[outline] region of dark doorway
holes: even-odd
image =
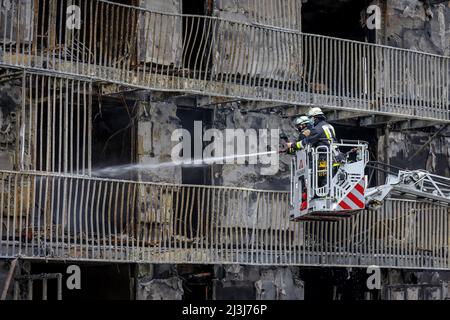
[[[377,129],[365,127],[344,125],[336,123],[332,123],[335,129],[338,140],[345,140],[364,141],[369,143],[369,150],[371,155],[371,159],[376,160],[377,150],[378,139],[377,136]]]
[[[212,112],[209,110],[195,110],[197,109],[179,107],[177,113],[178,118],[181,120],[182,127],[190,133],[192,141],[191,146],[191,150],[192,160],[202,160],[194,158],[195,152],[194,148],[196,143],[201,143],[203,151],[207,144],[201,141],[195,141],[196,137],[194,135],[194,128],[195,122],[201,122],[203,130],[202,135],[203,136],[204,131],[210,127],[212,120]],[[182,168],[182,184],[201,185],[211,185],[212,178],[211,177],[211,165],[191,166],[187,165]]]
[[[211,53],[210,36],[213,30],[213,21],[206,17],[201,17],[211,15],[212,11],[212,0],[184,0],[182,5],[183,21],[183,63],[184,67],[190,69],[190,75],[196,78],[201,78],[210,65],[211,61],[210,57]]]
[[[378,141],[377,130],[376,128],[372,128],[357,126],[352,126],[333,123],[334,129],[335,127],[337,137],[339,141],[342,140],[365,141],[369,144],[369,161],[377,161],[378,149]],[[373,170],[369,170],[365,173],[369,175],[369,182],[370,186],[374,186],[378,183],[377,176]]]
[[[206,6],[207,6],[206,0],[184,0],[182,4],[182,10],[183,14],[200,15],[205,15],[207,10]]]
[[[343,1],[327,0],[316,1],[310,0],[302,5],[302,30],[306,33],[317,34],[340,38],[366,42],[374,42],[374,31],[367,29],[363,24],[364,18],[363,16],[371,1],[367,0],[347,0]]]
[[[183,301],[199,301],[212,300],[213,296],[213,288],[214,270],[214,266],[210,265],[177,265],[177,271],[179,276],[184,279],[183,286],[184,292]]]
[[[96,170],[99,169],[109,168],[134,163],[135,159],[136,115],[137,104],[133,101],[123,98],[103,97],[93,103],[93,126],[92,161],[93,175],[96,175]],[[133,179],[133,171],[122,172],[113,170],[109,171],[101,171],[102,176],[109,175],[110,178]]]
[[[188,131],[191,137],[191,160],[203,160],[203,151],[207,144],[203,142],[203,137],[204,131],[208,129],[211,125],[212,119],[212,111],[208,110],[197,109],[178,107],[177,116],[181,121],[182,128]],[[201,189],[189,187],[185,198],[183,196],[179,202],[174,201],[174,206],[179,205],[177,210],[181,212],[182,208],[187,208],[187,204],[183,204],[185,200],[191,204],[191,209],[192,219],[189,224],[185,226],[188,238],[193,239],[198,233],[200,222],[199,218],[205,211],[201,211],[201,203],[205,203],[204,193],[198,191]],[[182,166],[182,184],[187,185],[212,185],[211,165],[202,164],[194,165],[186,165]],[[194,130],[196,121],[201,125],[202,129],[197,129],[200,133],[195,134]],[[203,219],[204,223],[203,228],[210,227],[205,224],[206,219]],[[197,144],[198,151],[196,156],[195,148]],[[189,211],[185,210],[186,214]],[[186,154],[183,155],[187,158]]]
[[[325,40],[325,47],[323,43],[323,38],[317,37],[305,38],[306,43],[303,47],[304,73],[310,87],[314,92],[349,97],[366,97],[370,92],[369,88],[374,88],[375,75],[371,61],[373,54],[363,45],[347,41],[340,41],[336,43],[329,39]],[[376,39],[376,31],[367,29],[366,24],[368,16],[365,12],[370,4],[369,0],[345,0],[341,1],[327,0],[314,1],[308,0],[302,7],[302,29],[304,33],[322,35],[337,38],[373,43]],[[324,76],[324,69],[328,75]],[[348,77],[351,81],[345,81]],[[375,97],[367,97],[372,99]]]
[[[344,268],[334,268],[330,269],[322,268],[308,268],[301,271],[301,275],[302,279],[305,283],[305,301],[321,301],[344,300],[352,301],[357,300],[364,300],[367,289],[366,285],[367,275],[364,269],[355,269],[351,270]]]

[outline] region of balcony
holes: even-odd
[[[321,107],[410,118],[450,122],[450,58],[385,46],[301,33],[295,30],[231,21],[215,17],[153,12],[145,9],[103,1],[73,0],[72,4],[81,7],[81,29],[66,28],[66,23],[71,20],[65,9],[65,2],[44,0],[28,1],[14,0],[9,7],[2,7],[0,17],[0,66],[83,77],[94,80],[110,82],[143,89],[193,93],[203,95]]]
[[[381,210],[364,212],[350,219],[337,222],[290,222],[288,216],[288,194],[284,192],[264,191],[234,188],[161,184],[91,178],[69,175],[1,171],[0,176],[0,257],[7,258],[19,256],[30,259],[77,261],[220,264],[247,264],[293,266],[298,265],[315,266],[366,266],[373,265],[419,269],[450,269],[449,242],[450,210],[435,205],[396,199],[387,201]]]

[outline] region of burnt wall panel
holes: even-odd
[[[395,1],[387,1],[387,5],[385,19],[385,36],[386,44],[389,45],[431,53],[450,56],[450,3],[447,1],[437,4],[432,4],[432,1],[418,0],[397,0]]]

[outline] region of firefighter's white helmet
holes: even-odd
[[[323,111],[320,108],[316,107],[315,108],[311,108],[308,113],[308,116],[311,117],[322,115],[324,115]]]
[[[294,121],[294,125],[297,126],[304,124],[307,124],[311,122],[311,121],[308,116],[303,116],[296,118]]]

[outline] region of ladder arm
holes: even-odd
[[[412,198],[419,199],[424,201],[431,202],[441,205],[450,206],[450,179],[445,177],[434,175],[422,170],[416,170],[414,171],[399,171],[398,176],[389,175],[386,184],[372,188],[368,188],[365,193],[366,205],[367,209],[376,209],[380,207],[383,201],[389,194],[406,195]]]

